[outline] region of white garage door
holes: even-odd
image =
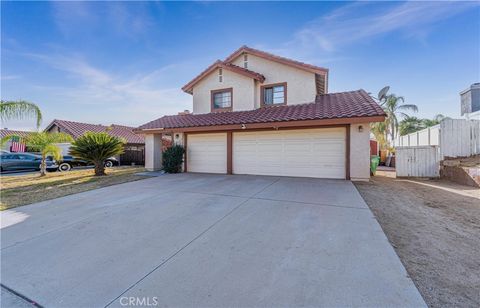
[[[345,179],[345,155],[346,148],[345,143],[346,128],[323,128],[321,129],[313,129],[257,132],[242,132],[233,134],[233,174],[249,174],[331,178]]]
[[[226,133],[222,133],[220,134],[189,134],[187,138],[187,171],[192,172],[219,173],[227,173],[227,142]]]

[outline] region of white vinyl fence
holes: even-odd
[[[398,137],[394,142],[394,146],[398,147],[401,146],[417,146],[440,145],[440,124],[439,124],[410,134]]]
[[[412,147],[400,147],[396,148],[396,173],[398,177],[439,177],[439,146],[414,146]]]
[[[474,155],[480,154],[480,120],[449,119],[445,119],[440,124],[440,140],[441,158],[450,157],[468,157]]]
[[[408,135],[402,136],[395,140],[394,144],[396,148],[396,162],[397,176],[432,177],[439,177],[440,161],[447,157],[453,158],[458,157],[467,157],[480,154],[480,120],[452,119],[448,118],[443,120],[440,124]]]

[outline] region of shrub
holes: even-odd
[[[95,175],[100,176],[105,175],[104,161],[108,158],[118,154],[122,154],[124,149],[125,140],[108,134],[105,132],[93,133],[95,132],[86,132],[86,133],[73,142],[70,150],[70,154],[83,159],[94,163],[95,167]]]
[[[170,173],[177,173],[181,172],[181,168],[183,161],[183,156],[185,152],[185,150],[183,146],[179,145],[173,145],[173,146],[167,149],[163,152],[163,168],[165,172]]]

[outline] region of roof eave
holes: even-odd
[[[272,61],[285,64],[296,68],[314,73],[328,74],[329,69],[315,66],[308,64],[302,64],[297,61],[283,57],[269,54],[269,53],[254,49],[244,45],[234,52],[223,61],[226,63],[230,63],[239,56],[245,53],[249,53],[258,56],[262,58],[266,58]]]
[[[160,128],[138,129],[134,131],[138,133],[149,134],[168,132],[201,132],[224,131],[239,131],[264,129],[269,130],[287,128],[302,128],[338,125],[344,125],[360,123],[382,122],[386,119],[384,115],[378,115],[374,116],[369,116],[347,117],[323,119],[300,120],[276,121],[255,123],[215,125],[207,126],[198,126],[169,128]]]

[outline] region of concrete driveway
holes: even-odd
[[[47,307],[162,306],[184,307],[267,306],[426,306],[377,222],[354,186],[349,181],[251,176],[233,176],[194,174],[162,175],[161,176],[78,194],[2,212],[1,281],[7,287]]]

